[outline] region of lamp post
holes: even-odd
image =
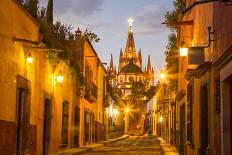
[[[31,65],[33,61],[33,57],[32,57],[31,53],[29,53],[26,59],[28,64]]]
[[[125,118],[124,116],[125,123],[125,127],[124,134],[128,133],[129,123],[129,116],[130,108],[126,107],[125,110]]]

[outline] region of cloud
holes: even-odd
[[[104,2],[104,0],[54,0],[54,16],[55,20],[59,20],[69,23],[67,24],[74,23],[76,24],[79,23],[81,24],[84,20],[92,15],[98,11],[100,11],[102,6]],[[41,5],[46,6],[47,4],[47,0],[42,0],[40,1]]]
[[[165,30],[165,26],[163,25],[161,25],[161,23],[164,19],[164,15],[167,11],[167,8],[163,7],[165,6],[157,5],[149,5],[151,6],[146,6],[142,7],[142,8],[140,12],[137,16],[135,16],[136,21],[138,21],[139,25],[137,26],[139,31],[136,33],[146,35],[151,35],[153,34],[163,32],[161,31]]]

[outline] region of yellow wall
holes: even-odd
[[[97,97],[98,96],[95,109],[96,109],[95,114],[96,112],[96,121],[101,122],[99,123],[103,123],[103,114],[104,110],[103,107],[104,109],[103,104],[103,91],[106,89],[102,87],[105,85],[103,85],[105,76],[106,76],[106,73],[102,66],[99,66],[98,69],[98,80],[97,78],[98,83],[97,88],[98,86],[98,93]]]
[[[13,42],[13,36],[24,38],[29,39],[27,40],[37,41],[38,37],[39,30],[36,23],[31,21],[30,17],[25,13],[22,10],[19,6],[17,6],[13,0],[1,0],[0,19],[1,22],[0,27],[0,45],[1,43],[0,50],[1,58],[0,63],[1,67],[0,72],[0,87],[1,85],[0,94],[0,98],[1,102],[0,104],[2,108],[0,108],[0,118],[6,120],[15,121],[16,107],[16,75],[19,74],[27,78],[33,78],[28,75],[30,68],[26,65],[25,56],[29,50],[25,50],[22,44],[17,42]],[[7,7],[7,11],[5,10]],[[32,52],[35,50],[31,51]]]
[[[30,124],[37,125],[37,137],[36,148],[37,154],[42,154],[42,149],[44,106],[45,92],[49,94],[54,98],[52,106],[51,148],[51,152],[56,152],[59,150],[59,146],[61,142],[62,107],[62,102],[66,99],[69,103],[69,109],[70,113],[69,122],[70,126],[72,123],[72,113],[73,97],[71,80],[71,76],[68,70],[66,69],[65,64],[58,64],[54,71],[54,75],[58,75],[60,68],[64,76],[64,81],[62,85],[56,84],[53,88],[52,81],[53,71],[50,65],[46,60],[46,52],[38,48],[34,49],[34,45],[20,42],[13,42],[13,38],[14,34],[18,38],[34,41],[38,41],[39,30],[38,25],[24,9],[13,0],[1,0],[0,13],[0,52],[1,56],[0,65],[0,101],[0,120],[3,120],[15,122],[16,114],[16,97],[17,75],[20,75],[31,82],[31,101]],[[34,60],[30,66],[27,62],[26,57],[30,52]],[[69,145],[71,142],[71,127],[69,127]]]
[[[189,11],[184,14],[181,19],[183,21],[193,20],[193,25],[184,25],[180,26],[179,33],[179,45],[184,41],[187,47],[195,47],[204,46],[208,45],[208,28],[213,26],[213,3],[206,3],[204,4],[195,6]],[[194,147],[192,150],[187,144],[186,151],[188,155],[193,155],[198,154],[198,150],[200,146],[200,91],[200,87],[202,82],[209,80],[209,75],[207,74],[201,77],[200,79],[194,78],[193,102],[192,106],[194,107],[192,112],[193,116],[192,126],[193,140]],[[184,78],[187,68],[191,68],[188,65],[188,57],[183,58],[183,57],[179,59],[179,69],[178,88],[179,92],[182,89],[187,91],[187,82]],[[205,61],[212,61],[213,55],[212,44],[210,48],[205,48],[204,54],[205,56]],[[213,126],[214,116],[213,107],[212,104],[209,108],[209,113],[212,115],[208,118],[210,126]],[[212,141],[212,136],[214,135],[209,135],[209,143],[211,147],[215,147]],[[211,92],[209,99],[209,103],[213,103],[214,98]],[[209,127],[209,134],[215,130]],[[214,87],[211,85],[209,90],[212,91]],[[186,105],[186,98],[184,98],[185,103]],[[212,78],[211,84],[213,84],[213,80]],[[187,121],[187,114],[185,119]],[[177,120],[178,122],[179,117],[178,115]],[[212,28],[211,31],[214,29]]]

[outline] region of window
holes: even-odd
[[[63,103],[62,118],[62,144],[68,144],[68,126],[69,114],[68,116],[69,112],[69,103],[68,101],[64,101]]]
[[[192,101],[193,103],[192,98],[193,94],[192,92],[193,88],[192,84],[188,84],[187,87],[187,141],[192,142]]]
[[[134,81],[134,77],[132,76],[130,76],[129,79],[130,82],[133,82]]]
[[[123,81],[123,77],[120,77],[120,83],[124,82]]]

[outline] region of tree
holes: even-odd
[[[97,34],[93,33],[90,29],[89,31],[88,25],[84,33],[84,36],[86,36],[90,42],[94,42],[92,41],[96,42],[99,42],[100,40],[100,39]]]
[[[168,11],[165,15],[165,23],[167,23],[167,27],[171,30],[171,34],[168,37],[168,43],[166,47],[165,55],[166,57],[165,62],[166,60],[166,66],[167,74],[177,74],[178,72],[178,59],[177,54],[178,56],[177,38],[177,23],[182,10],[185,8],[185,2],[184,4],[183,0],[174,0],[173,3],[174,9],[170,11]],[[175,91],[173,92],[177,93],[178,82],[177,79],[173,78],[174,79],[170,79],[170,84],[168,88],[169,92]]]
[[[174,0],[173,3],[174,9],[170,11],[168,11],[165,15],[165,22],[168,28],[172,31],[176,32],[177,28],[176,22],[177,24],[179,17],[179,16],[181,12],[185,7],[185,2],[184,4],[183,0]]]
[[[39,5],[39,1],[37,0],[18,0],[24,7],[31,15],[34,19],[38,20],[38,15]]]
[[[50,25],[53,25],[53,0],[49,0],[48,2],[46,16],[47,23]]]

